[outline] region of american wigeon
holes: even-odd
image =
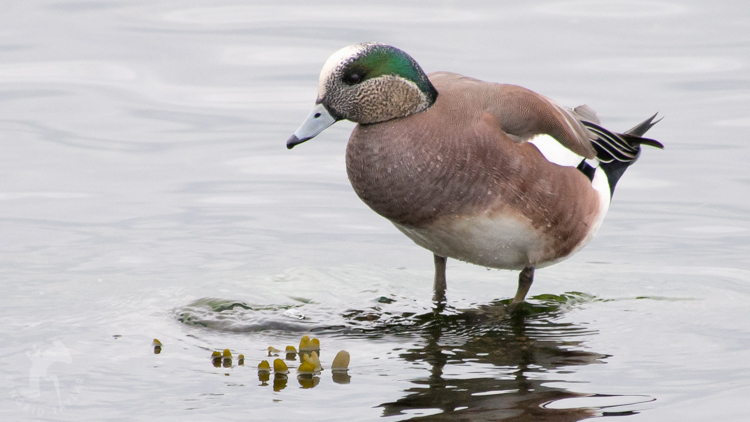
[[[655,124],[655,115],[622,134],[602,128],[594,111],[586,105],[573,109],[563,108],[548,98],[519,86],[486,82],[448,72],[425,74],[415,60],[395,47],[377,43],[364,43],[343,48],[329,57],[320,74],[316,104],[312,112],[286,144],[289,149],[312,138],[337,121],[345,118],[358,123],[348,141],[346,161],[349,179],[357,195],[376,212],[389,220],[406,236],[435,255],[435,300],[444,301],[446,258],[453,258],[491,268],[521,270],[517,292],[511,304],[522,303],[533,281],[534,269],[554,264],[573,255],[591,241],[605,217],[617,180],[640,155],[640,144],[663,148],[659,142],[641,136]]]

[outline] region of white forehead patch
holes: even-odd
[[[323,98],[326,90],[326,82],[335,69],[342,63],[346,61],[350,58],[358,55],[368,44],[357,44],[342,48],[330,56],[322,68],[319,79],[318,92],[318,98]]]

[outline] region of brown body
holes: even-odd
[[[524,141],[538,134],[550,134],[567,147],[583,156],[593,155],[585,130],[571,113],[542,96],[517,86],[487,83],[453,74],[440,72],[428,76],[440,95],[429,110],[406,117],[375,124],[360,124],[353,130],[347,149],[347,170],[352,186],[363,201],[375,211],[391,221],[414,241],[440,255],[491,267],[515,269],[552,263],[568,256],[588,242],[601,222],[602,200],[588,178],[573,167],[564,167],[549,162],[534,145]],[[460,237],[477,233],[486,238],[463,243]]]
[[[427,75],[412,57],[395,47],[379,43],[363,43],[345,47],[331,55],[321,70],[316,104],[306,120],[285,143],[289,149],[311,139],[337,121],[347,119],[358,123],[350,138],[347,150],[347,171],[353,187],[362,200],[419,245],[433,252],[435,269],[433,301],[445,304],[447,257],[488,267],[520,270],[517,292],[510,303],[511,310],[519,309],[533,282],[535,268],[553,264],[574,254],[592,240],[606,214],[614,188],[625,170],[638,158],[643,144],[663,149],[660,142],[642,137],[655,123],[654,115],[622,134],[601,127],[596,112],[584,104],[573,109],[563,108],[548,98],[518,86],[489,83],[451,73],[440,72]]]

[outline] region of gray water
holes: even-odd
[[[415,2],[254,2],[200,0],[189,2],[4,1],[0,23],[0,419],[67,421],[140,420],[399,420],[422,417],[437,420],[575,421],[595,416],[624,416],[630,421],[746,420],[750,381],[750,186],[748,135],[750,120],[750,6],[740,1]],[[383,41],[411,53],[426,71],[450,70],[486,80],[523,85],[567,105],[590,104],[610,129],[623,131],[657,111],[665,117],[648,135],[665,143],[666,150],[647,149],[620,182],[607,218],[595,241],[569,261],[539,271],[522,317],[508,317],[504,306],[515,291],[517,274],[449,261],[447,307],[436,310],[431,301],[432,257],[361,203],[349,185],[344,166],[345,142],[354,124],[343,121],[291,152],[283,144],[313,106],[320,66],[338,48],[362,41]],[[296,346],[304,333],[320,339],[323,372],[312,380],[299,379],[292,373],[287,380],[261,381],[255,368],[271,347]],[[331,359],[342,348],[351,353],[350,370],[344,378],[331,376]],[[226,349],[245,356],[245,365],[213,366],[211,352]],[[152,339],[163,342],[161,353],[155,355]]]

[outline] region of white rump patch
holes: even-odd
[[[552,136],[544,134],[534,136],[529,142],[536,146],[538,150],[542,153],[547,160],[553,163],[563,166],[577,167],[584,158],[564,146]]]

